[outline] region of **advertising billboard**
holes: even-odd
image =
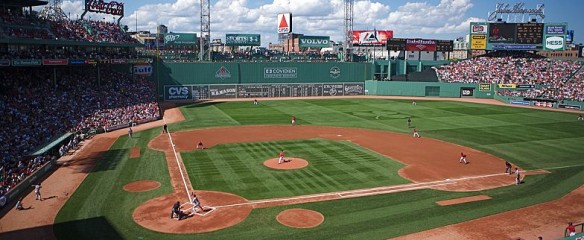
[[[545,29],[545,34],[560,34],[562,35],[566,33],[566,27],[565,25],[553,24],[546,24]]]
[[[407,39],[406,42],[406,50],[409,51],[436,51],[436,40],[418,39]]]
[[[195,33],[165,33],[164,36],[164,44],[167,45],[196,45],[197,41]]]
[[[472,22],[474,23],[470,23],[470,34],[482,35],[486,35],[488,32],[488,23],[482,23]]]
[[[292,14],[290,13],[281,13],[283,14],[278,14],[277,23],[277,33],[291,33],[292,31]]]
[[[470,42],[470,48],[473,50],[484,50],[487,48],[487,44],[486,35],[471,35]]]
[[[260,46],[261,44],[261,38],[260,34],[226,34],[226,41],[225,45],[228,46]]]
[[[393,37],[393,31],[389,30],[370,30],[372,31],[364,30],[357,30],[353,31],[353,45],[384,45],[387,41],[389,39]]]
[[[568,30],[566,36],[566,42],[567,44],[571,44],[573,42],[574,34],[574,30]]]
[[[330,37],[328,36],[307,36],[303,35],[299,37],[299,47],[314,47],[318,48],[329,47],[330,45]]]
[[[565,38],[562,36],[546,36],[545,43],[545,50],[553,50],[555,51],[560,50],[564,50],[565,42]]]

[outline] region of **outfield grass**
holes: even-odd
[[[478,192],[457,193],[432,190],[422,190],[358,198],[261,209],[255,209],[245,221],[233,227],[212,233],[192,235],[172,235],[153,232],[136,225],[131,218],[133,210],[144,201],[172,192],[164,154],[147,149],[147,143],[159,133],[159,129],[135,133],[139,138],[129,139],[125,136],[121,137],[74,194],[58,214],[54,228],[59,239],[193,239],[292,239],[383,239],[455,223],[519,208],[559,198],[584,183],[584,168],[581,163],[584,123],[576,121],[576,114],[457,102],[417,101],[417,107],[405,100],[345,99],[325,100],[261,101],[257,107],[250,102],[211,103],[180,108],[187,121],[168,126],[171,131],[203,127],[268,124],[288,124],[292,115],[296,116],[299,124],[367,128],[409,133],[405,119],[411,115],[413,124],[426,137],[432,137],[482,150],[506,159],[526,169],[535,169],[579,165],[575,167],[554,169],[551,174],[527,176],[525,184]],[[211,190],[229,191],[255,200],[269,196],[288,196],[327,191],[344,187],[348,189],[387,184],[395,184],[402,180],[393,173],[378,172],[375,167],[400,168],[396,163],[348,143],[311,139],[299,141],[286,141],[221,145],[214,149],[182,154],[191,160],[185,162],[194,185],[207,187]],[[333,180],[308,174],[263,169],[260,165],[244,161],[248,156],[260,162],[271,157],[260,154],[275,152],[285,145],[289,153],[305,154],[306,158],[320,157],[331,166],[311,166],[302,171],[309,173],[332,171]],[[323,213],[326,219],[322,225],[312,229],[291,229],[276,223],[275,216],[282,210],[296,207],[312,209]],[[342,163],[341,167],[331,167],[336,163],[328,157],[339,157],[319,148],[307,149],[295,148],[313,141],[330,148],[345,147],[351,155],[369,159],[365,162]],[[163,185],[154,191],[139,193],[129,193],[122,190],[122,186],[129,182],[144,179],[160,181]],[[486,194],[494,198],[486,201],[439,207],[435,201],[467,196]],[[128,153],[134,145],[143,149],[139,159],[128,159]],[[353,186],[340,185],[347,176],[360,180]],[[353,164],[358,164],[356,175],[352,175]],[[259,193],[258,189],[267,189],[270,193]],[[285,181],[291,178],[295,179],[293,185]],[[259,148],[271,151],[253,151]],[[232,186],[222,183],[238,183]]]

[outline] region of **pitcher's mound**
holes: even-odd
[[[142,181],[137,181],[131,182],[123,186],[123,190],[130,192],[143,192],[152,190],[157,188],[161,185],[159,182],[150,180],[140,180]]]
[[[312,228],[317,226],[321,224],[324,220],[324,216],[320,213],[312,210],[295,208],[297,209],[291,209],[285,210],[280,213],[276,216],[277,221],[286,226],[296,228]]]
[[[264,161],[264,165],[269,168],[281,170],[300,169],[305,167],[308,166],[308,161],[305,160],[300,158],[287,158],[285,159],[290,161],[284,162],[279,164],[278,162],[279,158],[274,158]]]

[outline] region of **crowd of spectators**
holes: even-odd
[[[72,50],[61,49],[39,48],[31,48],[27,49],[23,49],[2,51],[0,49],[0,59],[92,59],[96,60],[109,59],[126,59],[137,58],[141,57],[135,52],[128,52],[124,50],[110,51],[81,50],[76,51]]]
[[[563,100],[584,101],[584,70],[581,70],[584,64],[580,61],[562,60],[554,60],[545,58],[520,55],[520,52],[514,54],[505,52],[501,53],[496,53],[488,56],[483,56],[451,63],[451,64],[438,67],[436,71],[440,79],[445,82],[466,83],[516,84],[526,84],[540,86],[541,87],[524,90],[514,90],[506,89],[498,91],[498,94],[508,96],[518,96],[532,98],[538,98],[558,100]]]
[[[82,19],[72,20],[68,19],[56,20],[50,20],[40,19],[35,12],[22,14],[9,11],[0,11],[0,22],[2,25],[1,31],[3,35],[12,38],[23,38],[44,39],[72,41],[81,41],[105,43],[137,43],[137,40],[131,38],[118,24],[111,22]]]
[[[2,163],[0,169],[0,196],[41,165],[47,160],[39,158],[27,159],[33,151],[48,141],[67,132],[79,132],[91,129],[109,128],[119,125],[144,122],[160,118],[159,108],[156,99],[154,83],[145,79],[103,68],[100,73],[101,79],[97,80],[96,68],[91,67],[61,68],[54,79],[51,71],[44,68],[13,68],[3,69],[0,73],[0,114],[5,117],[0,118],[0,125],[6,126],[0,130],[0,140]]]

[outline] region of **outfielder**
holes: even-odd
[[[291,121],[291,123],[293,126],[296,125],[296,117],[294,116],[292,116]]]
[[[460,163],[464,162],[464,164],[467,164],[468,163],[466,159],[467,155],[462,152],[461,151],[459,162]]]

